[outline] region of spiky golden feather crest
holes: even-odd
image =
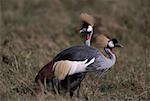
[[[95,21],[93,17],[93,16],[90,15],[86,13],[81,13],[80,15],[80,19],[84,22],[85,22],[91,25],[92,26],[94,26]]]
[[[110,39],[105,36],[106,35],[100,34],[102,35],[97,36],[95,44],[97,44],[95,45],[102,48],[106,47]]]

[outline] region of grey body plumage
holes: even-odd
[[[55,85],[59,84],[60,85],[66,89],[66,85],[68,86],[67,91],[70,91],[72,97],[72,92],[79,86],[81,81],[84,79],[86,72],[93,71],[98,71],[96,70],[102,71],[102,72],[107,70],[112,67],[115,63],[116,59],[115,55],[113,54],[111,50],[116,47],[122,47],[118,44],[119,43],[112,40],[111,39],[108,43],[108,44],[104,49],[105,51],[108,56],[108,58],[103,55],[97,48],[95,48],[88,46],[75,46],[68,48],[64,50],[54,57],[51,63],[50,64],[51,67],[47,67],[50,65],[46,65],[46,68],[50,68],[51,71],[49,72],[53,75],[51,79],[49,79],[52,84]],[[69,73],[70,70],[79,69],[78,72],[72,72],[72,75],[68,75],[64,74],[67,76],[63,79],[61,80],[57,79],[59,80],[55,80],[59,82],[53,82],[53,78],[54,80],[56,76],[55,73],[55,69],[51,69],[55,64],[61,62],[62,64],[64,60],[64,64],[65,63],[69,61],[73,63],[74,64],[83,63],[83,67],[81,66],[77,67],[73,67],[77,65],[74,65],[71,64],[68,66],[72,65],[71,67],[66,67],[69,68],[71,69],[66,71]],[[88,64],[88,62],[91,62],[90,65],[84,66],[86,65],[85,60]],[[63,69],[62,67],[58,67],[57,69]],[[58,91],[60,88],[61,87],[57,87]],[[69,81],[71,83],[66,83]],[[93,62],[90,61],[93,60]],[[39,73],[40,74],[43,72]],[[37,78],[39,78],[38,76]],[[59,76],[59,73],[58,74]]]
[[[109,49],[105,49],[105,53],[106,51],[107,53],[108,54],[110,58],[106,58],[97,48],[86,46],[75,46],[71,47],[62,51],[62,52],[57,55],[54,59],[56,61],[64,60],[75,61],[83,61],[87,59],[88,59],[87,63],[88,62],[93,58],[95,58],[95,61],[85,69],[87,69],[87,71],[94,70],[102,70],[110,68],[115,63],[116,59],[115,55],[110,51],[107,50]]]

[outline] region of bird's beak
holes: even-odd
[[[123,48],[123,45],[119,44],[115,44],[115,47]]]

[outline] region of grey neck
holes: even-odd
[[[90,46],[91,46],[91,38],[90,40],[86,40],[85,43],[85,45]]]
[[[104,62],[102,67],[108,68],[107,69],[112,67],[115,63],[116,62],[116,58],[115,53],[114,55],[110,49],[106,47],[107,48],[104,48],[105,51],[109,57],[107,59],[105,56],[105,62]]]
[[[114,53],[107,47],[104,48],[104,49],[107,54],[109,57],[109,59],[114,60],[116,60],[116,57]]]

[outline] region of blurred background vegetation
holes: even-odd
[[[150,84],[149,80],[150,74],[150,46],[149,48],[150,42],[150,0],[0,0],[0,70],[0,101],[38,101],[52,101],[56,100],[61,101],[75,100],[80,101],[87,100],[100,101],[146,101],[150,100]],[[72,100],[66,96],[53,95],[50,91],[48,94],[37,96],[32,96],[34,85],[34,79],[37,73],[42,67],[45,64],[49,61],[61,50],[70,46],[75,45],[83,44],[83,42],[78,31],[80,27],[80,23],[79,16],[83,12],[93,15],[96,20],[95,31],[94,37],[100,34],[105,34],[111,37],[116,37],[124,46],[124,48],[119,50],[115,50],[117,57],[117,62],[115,66],[105,75],[101,78],[96,78],[91,74],[87,75],[86,79],[83,82],[81,88],[80,99],[75,96]]]

